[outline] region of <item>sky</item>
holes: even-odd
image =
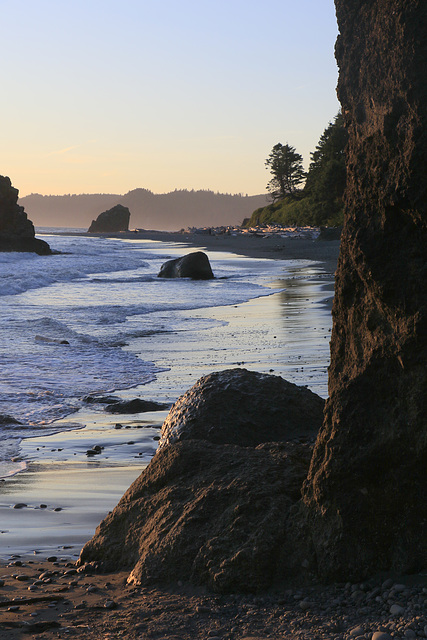
[[[264,162],[275,143],[290,144],[302,155],[306,169],[321,134],[340,108],[335,91],[338,73],[333,51],[337,30],[333,0],[129,0],[0,0],[2,35],[0,45],[2,76],[0,147],[0,174],[9,176],[21,194],[125,193],[140,186],[160,194],[178,189],[208,189],[224,193],[265,194],[269,174]]]

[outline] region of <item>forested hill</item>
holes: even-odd
[[[74,227],[87,229],[92,221],[102,212],[118,204],[128,207],[131,213],[130,228],[140,228],[173,231],[192,226],[197,227],[231,225],[240,224],[244,218],[250,217],[254,210],[266,204],[266,195],[249,196],[221,194],[206,190],[195,191],[179,190],[164,194],[155,194],[146,189],[135,189],[124,195],[114,194],[89,194],[54,196],[47,196],[32,194],[19,199],[19,204],[23,206],[28,216],[36,226]]]

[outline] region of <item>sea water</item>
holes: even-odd
[[[184,351],[187,364],[190,358],[205,367],[220,368],[229,363],[244,364],[249,343],[255,352],[250,326],[250,302],[271,295],[279,296],[278,304],[288,336],[295,334],[293,342],[274,345],[270,370],[288,373],[287,378],[301,383],[304,377],[297,372],[302,349],[306,349],[304,360],[315,363],[312,388],[325,396],[328,347],[325,340],[330,330],[330,314],[323,302],[327,295],[323,287],[331,281],[311,262],[253,259],[210,251],[209,256],[216,278],[210,281],[170,280],[157,278],[161,263],[190,251],[183,245],[142,240],[98,238],[63,230],[45,230],[37,235],[49,243],[56,255],[42,256],[26,253],[0,253],[0,297],[2,308],[0,316],[0,478],[14,474],[26,465],[18,459],[21,440],[36,435],[45,435],[68,429],[63,419],[82,409],[85,395],[97,393],[105,394],[155,382],[161,374],[164,385],[158,398],[173,403],[179,390],[180,362]],[[256,341],[272,343],[268,327],[258,327]],[[215,346],[207,354],[203,339],[207,334]],[[176,335],[180,337],[180,354],[173,353]],[[300,316],[311,308],[315,308],[314,318]],[[322,325],[310,332],[307,323]],[[232,321],[238,313],[240,309],[240,322]],[[171,377],[162,374],[167,369],[171,370]],[[229,355],[221,361],[221,352]],[[232,324],[234,333],[226,332]]]

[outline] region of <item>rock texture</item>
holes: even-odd
[[[17,251],[18,252],[34,252],[40,255],[47,255],[51,253],[50,247],[46,242],[35,238],[35,231],[32,222],[28,219],[23,207],[17,204],[18,198],[18,190],[12,186],[10,179],[5,176],[0,176],[0,251],[7,252]]]
[[[194,386],[178,399],[170,411],[162,427],[160,447],[173,443],[179,440],[198,439],[207,440],[216,444],[236,444],[242,446],[256,446],[264,442],[282,442],[303,437],[314,440],[322,423],[324,404],[324,400],[304,387],[300,387],[288,382],[281,377],[263,374],[239,368],[212,373],[199,379]]]
[[[335,0],[340,33],[335,52],[340,67],[338,93],[349,134],[346,210],[336,281],[329,379],[330,398],[304,490],[305,513],[322,578],[353,580],[382,569],[417,571],[427,568],[427,394],[427,85],[425,78],[427,63],[427,6],[424,0],[361,2],[357,0]]]
[[[165,583],[181,580],[205,585],[218,592],[262,590],[301,569],[301,555],[294,555],[294,531],[289,529],[290,511],[300,500],[302,483],[307,474],[313,446],[305,441],[314,437],[322,419],[323,400],[304,388],[300,389],[278,377],[235,369],[209,375],[201,379],[173,407],[163,428],[162,445],[148,466],[125,494],[112,513],[101,523],[92,539],[83,548],[79,563],[98,561],[104,570],[130,568],[129,582],[140,584]]]
[[[182,278],[186,277],[197,280],[202,280],[213,279],[214,275],[207,255],[203,252],[199,251],[197,252],[193,252],[177,259],[170,260],[163,264],[157,277],[170,278]]]
[[[290,572],[289,564],[292,559],[286,529],[290,509],[300,497],[300,486],[307,473],[311,450],[308,445],[290,443],[261,445],[254,449],[228,445],[216,445],[200,440],[187,440],[164,448],[157,452],[147,468],[131,486],[110,515],[101,522],[94,536],[85,546],[80,555],[79,564],[97,561],[103,570],[130,569],[128,582],[138,584],[167,584],[180,580],[205,585],[217,592],[242,591],[257,591],[267,587]]]
[[[130,212],[128,208],[119,204],[112,208],[99,214],[96,220],[93,220],[88,230],[91,233],[111,233],[115,232],[128,231],[129,228]]]

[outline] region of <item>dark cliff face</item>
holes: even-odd
[[[18,190],[12,186],[10,179],[4,176],[0,176],[0,251],[25,251],[34,252],[45,255],[50,253],[50,249],[47,243],[41,240],[35,238],[35,231],[32,222],[28,219],[23,207],[17,204],[18,196]]]
[[[303,493],[320,573],[326,577],[359,577],[378,569],[416,570],[427,566],[427,510],[424,503],[427,490],[427,112],[427,5],[424,0],[335,0],[340,35],[335,49],[340,71],[338,93],[348,131],[346,211],[336,281],[328,400],[324,421]]]

